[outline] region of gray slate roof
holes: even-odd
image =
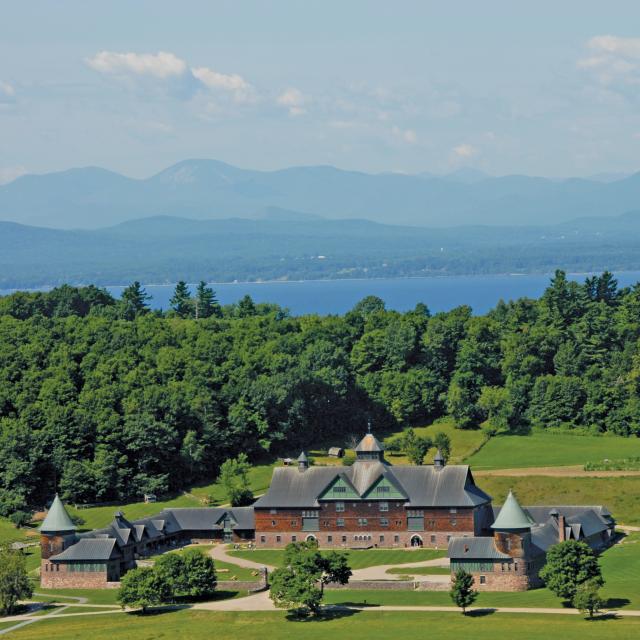
[[[492,499],[476,486],[468,466],[464,465],[450,465],[440,469],[429,466],[401,466],[395,467],[376,461],[369,462],[357,461],[350,467],[312,467],[302,472],[295,468],[287,467],[277,467],[274,471],[269,491],[254,504],[256,508],[290,507],[294,508],[315,507],[319,506],[318,497],[337,476],[343,475],[360,495],[364,495],[369,487],[383,474],[405,495],[405,505],[411,507],[472,507],[488,502]]]
[[[453,560],[467,559],[472,560],[494,559],[495,560],[510,559],[509,555],[499,551],[495,546],[493,537],[452,537],[449,542],[448,549],[448,557]]]
[[[112,538],[82,538],[76,543],[72,545],[59,554],[51,557],[51,561],[105,561],[110,559],[114,553],[116,545],[116,540]]]

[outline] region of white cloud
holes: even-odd
[[[127,74],[146,75],[161,79],[165,79],[184,75],[187,71],[187,65],[185,61],[179,58],[173,53],[161,51],[155,54],[146,53],[140,54],[131,52],[121,53],[106,51],[101,51],[91,58],[86,59],[86,63],[95,70],[101,73],[120,75]]]
[[[10,167],[0,167],[0,185],[8,184],[14,180],[27,173],[26,167],[22,166],[14,166]]]
[[[0,81],[0,98],[13,98],[15,95],[15,91],[14,87],[10,84],[6,82]]]
[[[402,129],[399,127],[394,125],[392,128],[392,134],[399,139],[408,144],[415,144],[417,141],[417,136],[416,132],[412,129]]]
[[[612,86],[635,85],[640,84],[640,38],[626,38],[609,35],[602,35],[591,38],[586,45],[594,54],[578,61],[578,67],[593,73],[596,79],[603,85]]]
[[[207,67],[198,67],[191,70],[195,78],[199,80],[202,84],[211,89],[221,89],[234,91],[239,90],[248,90],[250,86],[240,75],[234,74],[229,75],[217,72]]]
[[[473,157],[478,154],[478,149],[470,144],[464,143],[459,145],[458,145],[452,149],[452,154],[455,158],[462,159],[468,159]]]
[[[288,88],[278,96],[277,103],[282,106],[287,107],[288,111],[291,116],[298,116],[307,112],[304,106],[309,100],[303,95],[301,91],[296,88]]]
[[[640,59],[640,38],[627,38],[608,35],[592,37],[588,43],[588,47],[593,50]]]

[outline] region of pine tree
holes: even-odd
[[[207,286],[206,281],[201,281],[197,286],[195,302],[195,315],[196,319],[203,318],[207,318],[213,316],[220,317],[221,313],[221,309],[213,289]]]
[[[173,296],[170,301],[171,306],[178,316],[182,318],[192,317],[193,313],[193,304],[188,286],[185,281],[179,281],[176,285]]]
[[[463,615],[466,613],[466,608],[475,602],[478,592],[473,590],[474,580],[473,575],[460,568],[456,573],[453,580],[452,586],[449,593],[451,598],[456,605],[462,608]]]
[[[130,320],[141,314],[145,313],[149,310],[147,302],[152,298],[137,280],[123,290],[121,297],[122,316],[126,319]]]

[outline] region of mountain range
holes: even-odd
[[[148,283],[174,282],[181,278],[192,282],[201,279],[212,281],[374,277],[550,272],[557,267],[576,272],[611,270],[640,270],[640,210],[614,217],[584,218],[554,225],[520,226],[490,226],[486,225],[434,228],[387,225],[365,220],[329,220],[282,209],[267,209],[262,219],[199,220],[161,216],[140,219],[97,230],[62,230],[0,221],[0,289],[31,287],[67,283],[126,284],[136,279]]]
[[[57,229],[99,229],[135,219],[166,216],[203,220],[222,220],[236,217],[257,220],[365,219],[382,224],[437,228],[465,225],[529,226],[568,222],[577,218],[618,216],[640,207],[640,173],[627,176],[605,174],[588,179],[572,178],[561,180],[516,175],[493,177],[471,169],[464,169],[447,176],[427,174],[410,175],[395,173],[370,174],[324,166],[295,167],[274,171],[259,171],[242,169],[214,160],[185,160],[146,179],[134,179],[100,168],[90,167],[40,175],[26,175],[0,187],[0,220]]]

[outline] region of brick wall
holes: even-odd
[[[119,587],[120,582],[109,582],[107,579],[107,571],[93,572],[69,572],[67,565],[61,563],[53,564],[42,560],[41,567],[41,587],[51,589],[77,588],[98,589]]]
[[[472,536],[478,525],[473,509],[458,509],[453,513],[448,509],[423,509],[424,519],[424,530],[407,531],[407,511],[401,502],[388,501],[388,511],[380,511],[379,501],[344,502],[344,511],[336,511],[335,503],[324,503],[318,510],[318,531],[303,531],[303,509],[255,509],[256,531],[256,545],[263,547],[280,547],[295,541],[301,541],[312,535],[321,546],[338,547],[376,546],[383,547],[409,547],[413,536],[417,535],[425,547],[446,547],[450,536]],[[344,520],[344,526],[337,526],[338,519]],[[388,525],[380,526],[383,518],[388,521]]]

